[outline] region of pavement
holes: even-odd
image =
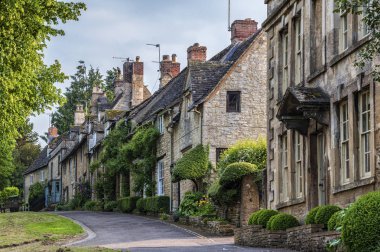
[[[72,219],[84,227],[88,235],[85,239],[66,245],[78,247],[85,246],[93,247],[97,246],[134,252],[165,252],[169,251],[188,252],[208,252],[231,251],[235,252],[239,251],[250,252],[284,252],[289,250],[274,249],[254,248],[243,247],[234,245],[233,237],[206,237],[200,234],[185,228],[156,219],[133,215],[118,213],[92,212],[74,211],[72,212],[58,212],[58,214]]]

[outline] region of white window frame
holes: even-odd
[[[280,177],[281,175],[280,182],[281,180],[280,187],[280,202],[285,202],[289,200],[288,193],[288,186],[289,170],[288,149],[288,136],[286,132],[285,134],[280,137],[280,144],[281,148],[280,155],[280,167],[281,171],[279,173]]]
[[[286,32],[282,34],[282,66],[283,70],[282,75],[282,93],[284,94],[289,85],[289,41],[289,36],[287,32]]]
[[[45,179],[44,176],[45,178],[44,174],[44,170],[41,170],[40,173],[40,180],[42,183]]]
[[[370,91],[368,90],[359,94],[358,106],[359,110],[359,145],[360,167],[360,172],[361,178],[366,178],[371,176],[371,108],[371,104]]]
[[[340,15],[340,51],[343,52],[348,49],[348,12],[341,12]]]
[[[30,177],[30,184],[33,184],[33,174],[31,174]]]
[[[159,115],[157,119],[157,128],[160,134],[164,134],[164,115]]]
[[[302,20],[301,16],[296,19],[295,20],[295,68],[295,84],[299,84],[301,82],[302,78],[302,40],[303,36],[302,31],[303,31],[302,24]]]
[[[303,196],[303,182],[304,178],[303,165],[303,157],[302,159],[303,153],[303,146],[302,141],[303,143],[303,138],[299,132],[298,131],[294,131],[294,153],[295,173],[295,188],[296,198],[302,198]]]
[[[339,109],[340,117],[340,152],[341,160],[342,184],[346,184],[350,182],[352,176],[350,168],[350,153],[349,124],[349,112],[348,101],[343,101],[340,105],[340,111]]]
[[[157,178],[157,195],[159,196],[163,196],[164,194],[164,164],[163,160],[161,160],[157,162],[156,172]]]

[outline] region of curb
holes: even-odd
[[[61,216],[70,220],[79,225],[84,229],[86,233],[86,237],[80,240],[63,244],[63,246],[72,246],[81,243],[86,242],[95,238],[96,237],[96,233],[94,232],[88,227],[84,224],[78,221],[66,216],[58,214]]]

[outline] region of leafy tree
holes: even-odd
[[[64,31],[55,27],[70,20],[77,20],[85,6],[84,4],[53,0],[6,0],[0,2],[0,97],[1,101],[0,108],[0,190],[9,182],[12,169],[12,150],[19,135],[18,129],[25,124],[26,120],[33,112],[42,113],[52,105],[62,101],[60,90],[54,86],[54,82],[63,82],[65,78],[58,61],[49,66],[43,63],[43,51],[46,47],[46,42],[54,36],[64,35]]]
[[[337,7],[337,11],[348,12],[354,14],[363,16],[363,22],[370,32],[370,39],[368,43],[362,48],[359,54],[360,57],[356,63],[356,67],[362,68],[369,62],[373,62],[379,54],[380,50],[380,0],[335,0]],[[373,67],[374,72],[373,73],[374,78],[376,81],[380,81],[380,64],[375,64]]]
[[[107,71],[103,87],[102,87],[103,89],[106,93],[106,95],[109,101],[111,101],[115,98],[114,94],[115,86],[115,81],[117,77],[118,77],[120,73],[120,69],[118,68],[112,68],[112,69]]]
[[[73,125],[74,121],[74,113],[78,104],[81,104],[88,108],[90,104],[91,98],[92,90],[94,86],[102,86],[102,76],[99,71],[99,69],[94,69],[91,65],[89,70],[87,74],[87,68],[84,61],[79,61],[79,65],[77,67],[77,71],[71,78],[71,84],[69,88],[67,88],[65,94],[66,98],[66,102],[61,106],[58,109],[53,115],[52,120],[52,124],[56,126],[61,134],[69,130],[71,125]]]

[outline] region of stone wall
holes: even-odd
[[[300,251],[326,251],[326,247],[329,241],[337,238],[341,235],[335,231],[323,231],[323,225],[312,224],[314,225],[305,225],[288,229],[285,231],[269,231],[258,225],[251,225],[235,229],[234,232],[234,236],[235,244],[246,246],[276,248],[285,248]]]

